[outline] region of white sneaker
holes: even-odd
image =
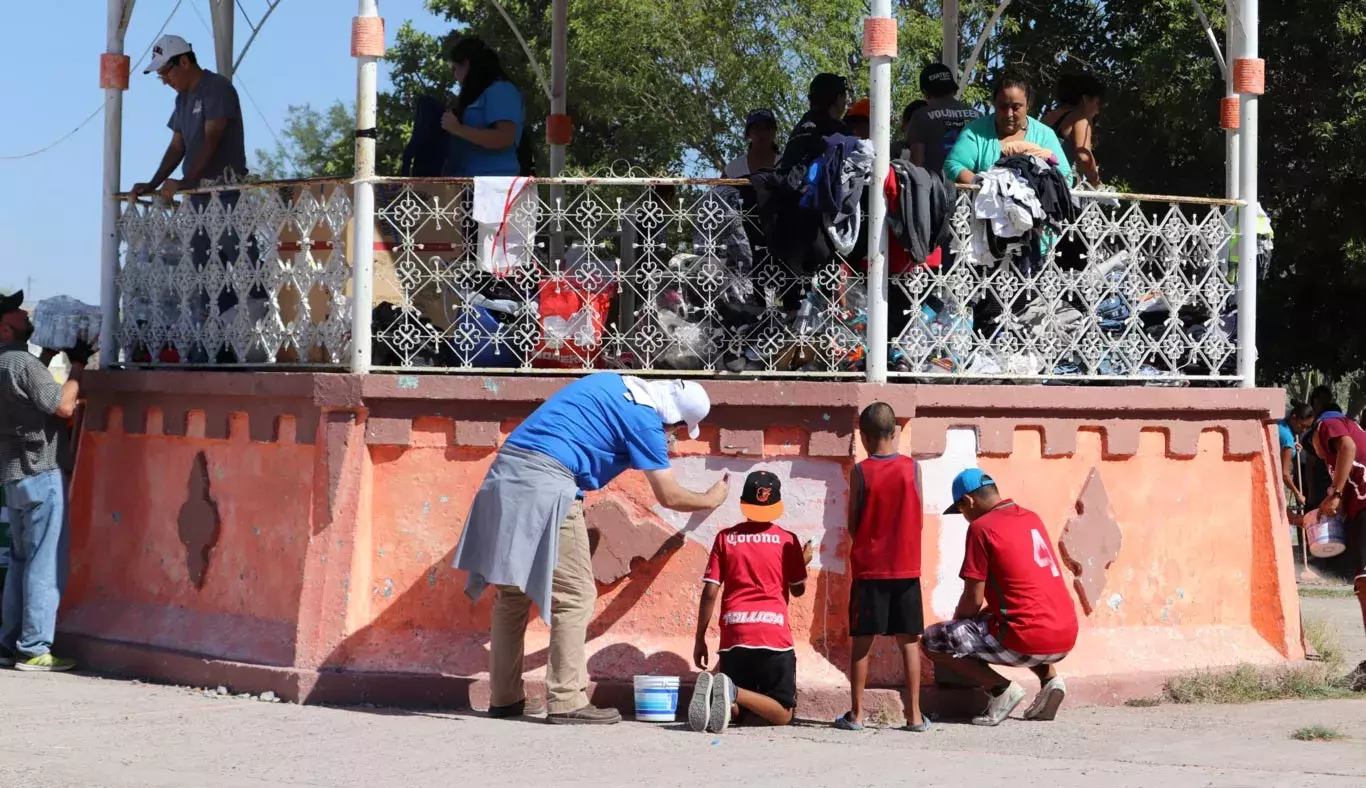
[[[1051,721],[1055,719],[1058,710],[1066,695],[1066,686],[1064,681],[1060,676],[1056,676],[1044,684],[1030,706],[1023,715],[1025,720]]]
[[[689,706],[688,719],[688,725],[691,730],[697,732],[705,732],[711,716],[712,703],[711,696],[714,677],[710,672],[702,671],[697,677]]]
[[[1015,682],[1011,682],[1008,688],[998,696],[991,697],[987,708],[984,714],[973,718],[972,724],[980,726],[994,726],[998,725],[1009,716],[1012,711],[1024,700],[1026,693],[1024,689]]]

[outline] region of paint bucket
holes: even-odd
[[[1316,510],[1305,515],[1304,522],[1309,553],[1319,559],[1333,558],[1346,550],[1346,527],[1341,516],[1324,517]]]
[[[634,676],[634,687],[635,717],[637,721],[663,723],[676,722],[680,681],[677,676]]]

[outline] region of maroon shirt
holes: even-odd
[[[1342,491],[1343,514],[1348,521],[1366,508],[1366,432],[1355,421],[1345,417],[1323,419],[1318,428],[1323,445],[1328,455],[1330,481],[1336,468],[1337,450],[1346,439],[1352,441],[1356,448],[1354,462],[1345,487]]]
[[[859,491],[859,500],[851,554],[853,577],[860,580],[911,579],[920,577],[923,516],[917,464],[912,458],[897,454],[885,456],[872,456],[856,466],[853,481]]]

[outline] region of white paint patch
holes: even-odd
[[[848,495],[847,480],[840,465],[832,462],[801,458],[772,460],[762,462],[741,458],[684,457],[673,460],[672,467],[680,483],[689,489],[703,492],[720,479],[725,471],[730,473],[730,495],[725,505],[710,513],[680,513],[655,505],[652,510],[665,522],[710,549],[718,533],[745,520],[738,503],[746,475],[757,470],[768,470],[781,478],[784,515],[776,523],[794,533],[801,541],[814,540],[819,547],[811,567],[843,574],[846,570],[844,561],[835,557],[839,541],[845,529]]]
[[[967,521],[960,515],[943,515],[944,510],[952,503],[951,483],[954,477],[964,469],[976,466],[978,458],[977,435],[975,429],[960,429],[947,430],[944,454],[936,458],[921,461],[923,505],[926,514],[941,514],[941,526],[939,534],[939,563],[936,569],[936,584],[931,600],[931,608],[937,617],[944,619],[950,619],[962,594],[963,583],[959,576],[965,551]]]

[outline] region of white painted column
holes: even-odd
[[[1233,81],[1233,59],[1240,56],[1242,49],[1242,40],[1241,27],[1238,21],[1238,5],[1241,0],[1226,0],[1226,40],[1225,47],[1227,67],[1225,75],[1226,89],[1225,96],[1235,96]],[[1240,181],[1239,177],[1240,159],[1239,151],[1240,137],[1238,130],[1226,130],[1226,199],[1239,199],[1240,191]]]
[[[959,50],[960,15],[958,0],[943,0],[942,7],[942,49],[941,62],[950,68],[953,74],[955,82],[959,82],[960,75]]]
[[[1237,277],[1238,295],[1238,369],[1242,387],[1254,387],[1257,355],[1256,341],[1258,272],[1257,266],[1258,152],[1258,112],[1259,96],[1252,93],[1242,93],[1239,150],[1239,195],[1244,204],[1239,211],[1239,269]],[[1237,57],[1251,59],[1258,58],[1259,40],[1259,0],[1238,0],[1239,22],[1243,33]]]
[[[550,111],[552,115],[564,115],[567,111],[567,0],[553,0],[552,19],[552,56],[551,73],[552,91]],[[560,177],[566,164],[566,145],[553,143],[550,147],[550,177]]]
[[[231,80],[234,74],[234,52],[235,0],[212,0],[211,9],[216,67],[217,73]]]
[[[120,202],[114,195],[120,191],[121,175],[121,147],[123,88],[105,87],[102,205],[100,290],[101,324],[99,347],[100,362],[104,366],[113,366],[119,362],[119,296],[117,284],[119,269],[119,232]],[[107,0],[107,35],[106,54],[123,57],[128,17],[132,11],[133,0]]]
[[[888,304],[887,235],[886,221],[887,207],[883,186],[890,167],[891,81],[891,56],[881,55],[871,57],[871,137],[875,152],[872,174],[869,185],[868,246],[867,282],[868,303],[866,376],[867,382],[882,383],[887,381],[889,337]],[[891,18],[891,0],[873,0],[872,18]]]
[[[355,375],[368,373],[371,363],[371,309],[374,269],[375,206],[374,185],[369,180],[375,176],[375,162],[377,110],[377,56],[357,53],[357,82],[354,190],[353,199],[353,273],[351,350],[350,369]],[[378,18],[378,0],[358,0],[358,19]]]

